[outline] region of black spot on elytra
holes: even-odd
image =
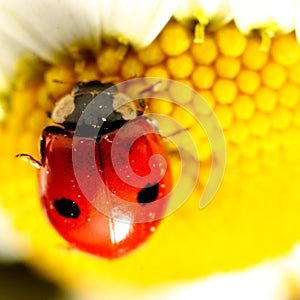
[[[149,184],[148,184],[140,191],[139,192],[137,198],[138,203],[142,205],[143,206],[156,200],[158,196],[159,188],[159,184],[157,183],[153,185]]]
[[[68,218],[72,218],[77,219],[81,212],[77,204],[77,203],[72,200],[64,198],[62,198],[58,200],[54,200],[54,205],[57,212],[62,216]]]

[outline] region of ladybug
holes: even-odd
[[[37,161],[28,154],[18,154],[38,167],[39,195],[43,208],[49,220],[60,235],[73,247],[98,256],[111,259],[125,255],[145,242],[155,231],[166,209],[168,196],[172,187],[172,179],[169,161],[156,125],[154,121],[144,116],[145,104],[143,99],[128,102],[128,96],[119,91],[116,85],[102,83],[98,81],[77,82],[73,87],[72,92],[59,100],[51,113],[51,119],[58,125],[46,127],[42,132],[40,147],[41,160]],[[138,214],[143,217],[138,220],[132,207],[137,208]],[[86,116],[82,117],[86,108],[91,108]],[[165,160],[166,164],[162,164],[157,155]],[[74,152],[79,154],[74,164]],[[122,135],[118,134],[124,128]],[[132,179],[128,183],[126,178]]]

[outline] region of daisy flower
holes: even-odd
[[[300,233],[299,221],[300,197],[298,193],[300,133],[300,69],[299,22],[297,18],[300,7],[298,1],[256,1],[244,2],[232,0],[147,1],[97,0],[74,1],[68,0],[37,1],[33,0],[6,1],[0,0],[0,38],[1,44],[0,69],[0,133],[2,138],[0,200],[1,219],[0,226],[0,253],[3,259],[18,258],[68,290],[77,299],[151,299],[155,297],[166,299],[221,299],[295,299],[299,297],[300,265],[299,245]],[[144,244],[124,257],[108,260],[73,249],[51,226],[44,216],[38,199],[36,169],[14,158],[17,153],[28,153],[34,157],[39,158],[39,137],[44,127],[53,123],[47,117],[58,100],[70,92],[75,82],[97,80],[116,83],[139,77],[153,77],[173,80],[189,87],[204,99],[208,108],[205,112],[190,92],[181,94],[176,85],[168,86],[160,96],[179,96],[183,108],[190,104],[196,114],[216,115],[225,137],[226,147],[226,171],[221,185],[211,202],[204,209],[199,209],[199,199],[203,193],[211,172],[213,154],[209,138],[189,113],[175,104],[157,99],[148,102],[148,111],[162,114],[178,121],[191,134],[200,158],[193,161],[182,182],[186,189],[193,192],[183,206],[162,220],[156,231]],[[170,142],[167,146],[176,179],[180,174],[178,159]],[[201,167],[195,188],[189,180],[189,176],[200,163]],[[171,128],[163,128],[167,136]]]

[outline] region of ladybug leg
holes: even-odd
[[[165,136],[161,136],[162,139],[168,139],[172,137],[176,136],[182,133],[183,132],[189,131],[192,127],[190,126],[191,127],[183,128],[179,129],[174,132],[170,134]]]
[[[143,94],[147,93],[148,92],[157,92],[158,90],[159,84],[160,86],[162,82],[161,81],[160,79],[159,81],[158,81],[155,83],[146,88],[139,92],[139,97],[141,97],[142,99]]]
[[[158,88],[161,83],[161,81],[157,81],[157,82],[144,89],[138,93],[138,98],[137,100],[142,112],[142,115],[146,107],[146,102],[145,104],[144,98],[146,98],[145,93],[154,93],[158,91]]]
[[[42,164],[37,160],[30,155],[29,154],[25,154],[21,153],[23,154],[18,154],[17,153],[16,158],[21,158],[25,161],[30,163],[33,166],[39,169],[42,167]]]

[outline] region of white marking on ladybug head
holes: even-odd
[[[130,100],[132,99],[126,95],[122,93],[116,93],[115,95],[114,93],[113,103],[112,105],[114,110],[122,115],[122,118],[125,120],[131,120],[135,119],[139,115],[134,101]]]
[[[69,94],[69,95],[64,96],[62,99],[58,101],[53,110],[51,116],[51,118],[54,122],[59,124],[64,123],[68,116],[72,114],[72,113],[75,109],[74,96],[73,96]]]

